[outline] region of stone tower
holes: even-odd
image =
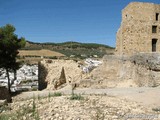
[[[147,53],[154,52],[160,52],[160,5],[151,3],[133,2],[132,2],[122,10],[122,20],[121,25],[117,33],[116,50],[116,54],[119,55],[132,55],[136,53],[143,52]]]

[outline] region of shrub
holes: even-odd
[[[160,107],[158,108],[152,108],[153,111],[160,112]]]
[[[58,96],[62,96],[62,93],[60,92],[55,92],[53,95],[53,96],[58,97]]]
[[[79,94],[80,95],[76,94],[72,94],[72,97],[71,95],[70,100],[84,100],[84,97]]]

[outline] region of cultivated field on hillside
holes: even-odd
[[[37,56],[50,57],[57,56],[55,57],[60,57],[65,56],[65,55],[58,52],[53,51],[44,49],[40,50],[19,50],[19,55],[22,56]]]
[[[36,50],[47,49],[53,51],[59,52],[59,53],[63,54],[68,57],[73,56],[75,57],[73,58],[79,58],[83,59],[89,57],[93,57],[95,55],[100,58],[102,58],[104,55],[109,54],[114,54],[114,48],[107,45],[91,43],[83,43],[73,42],[57,43],[36,43],[28,41],[27,40],[26,46],[22,49],[25,50]]]

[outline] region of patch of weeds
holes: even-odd
[[[10,110],[12,109],[10,107],[6,105],[2,105],[1,107],[0,105],[0,113]],[[1,120],[1,119],[0,118],[0,120]]]
[[[4,114],[0,114],[0,120],[9,120],[10,119],[12,115]]]
[[[41,97],[38,93],[38,96],[37,97],[39,101],[41,99]]]
[[[152,108],[152,110],[156,112],[160,112],[160,107],[156,107],[158,108]]]
[[[39,114],[37,108],[35,100],[35,96],[33,96],[33,98],[32,107],[27,107],[29,106],[26,107],[24,106],[20,109],[16,111],[16,113],[12,118],[12,120],[24,120],[22,119],[31,120],[29,119],[36,120],[40,120]]]
[[[36,120],[40,120],[40,118],[38,110],[37,110],[35,115],[34,118]]]
[[[62,93],[60,92],[56,92],[52,95],[55,97],[62,96]]]
[[[51,94],[49,91],[48,98],[48,102],[50,102]]]
[[[13,120],[18,120],[23,119],[24,116],[26,119],[29,119],[29,115],[27,114],[32,113],[32,108],[28,107],[24,107],[21,109],[17,110],[15,115],[13,116],[12,117]]]
[[[36,107],[35,98],[33,99],[32,110],[33,114],[36,110]]]
[[[0,114],[0,120],[23,120],[24,116],[27,120],[31,117],[29,117],[29,113],[32,113],[32,108],[26,107],[22,107],[22,108],[18,110],[17,109],[15,113],[4,114]]]
[[[76,87],[76,84],[72,84],[72,90],[71,97],[68,99],[73,100],[84,100],[84,97],[79,94],[75,94],[74,91]]]
[[[24,120],[22,119],[29,120],[40,120],[39,114],[37,108],[35,100],[35,96],[33,96],[33,100],[32,107],[27,106],[23,106],[19,109],[15,111],[17,112],[12,113],[4,114],[6,113],[1,113],[0,116],[0,120]],[[10,108],[6,108],[4,109],[8,109]]]
[[[33,100],[32,109],[32,117],[36,120],[40,120],[40,119],[37,107],[36,108],[35,98],[34,96]]]
[[[84,100],[84,97],[79,94],[72,94],[70,98],[70,100]]]
[[[54,92],[52,95],[49,91],[48,98],[49,103],[50,102],[50,98],[53,97],[57,97],[62,96],[62,93],[60,92]]]

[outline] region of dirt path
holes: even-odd
[[[150,107],[155,107],[159,106],[160,108],[160,87],[153,88],[145,87],[142,87],[138,88],[118,88],[102,89],[79,89],[75,90],[75,93],[86,94],[105,94],[111,96],[113,96],[121,98],[125,98],[129,100],[137,102],[142,105]],[[71,90],[61,89],[63,90],[58,90],[66,94],[71,93]]]
[[[159,106],[160,108],[160,87],[152,88],[145,87],[141,87],[139,88],[117,88],[99,89],[93,89],[89,88],[79,89],[74,90],[74,93],[81,94],[89,95],[92,94],[96,94],[112,96],[120,98],[124,98],[129,100],[132,101],[136,101],[138,104],[143,105],[149,107],[155,107]],[[45,90],[43,91],[38,91],[28,92],[24,92],[14,97],[13,100],[23,100],[31,98],[34,96],[39,96],[43,97],[47,96],[46,97],[50,94],[53,94],[55,91],[51,91]],[[68,86],[60,90],[58,90],[55,92],[60,92],[64,94],[70,94],[72,93],[71,88],[72,87]]]

